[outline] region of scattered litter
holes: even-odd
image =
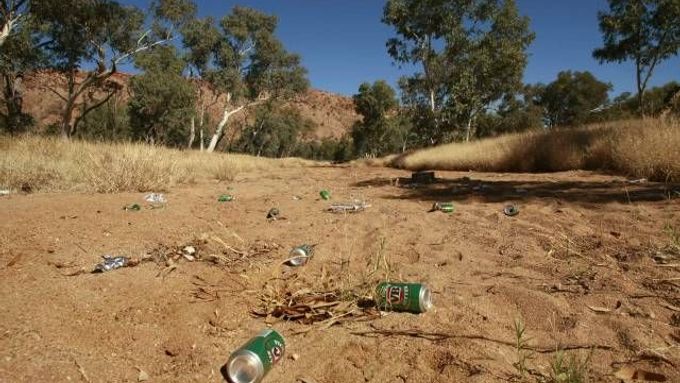
[[[355,200],[351,202],[333,204],[326,210],[333,213],[353,213],[362,211],[371,206],[363,201]]]
[[[282,359],[284,355],[286,346],[284,338],[276,331],[272,329],[268,329],[261,332],[231,354],[230,358],[227,362],[221,369],[221,373],[228,382],[235,383],[246,383],[261,382],[265,375],[270,371],[272,367]]]
[[[123,207],[123,210],[128,211],[139,211],[141,210],[141,206],[140,205],[135,203],[136,204],[127,205]]]
[[[411,182],[414,183],[422,183],[424,184],[433,183],[436,181],[435,172],[433,171],[421,171],[419,172],[413,172],[411,178]]]
[[[196,248],[193,246],[185,246],[182,250],[182,256],[189,261],[194,261],[196,258]]]
[[[223,194],[218,197],[218,202],[229,202],[234,200],[234,196],[233,196],[229,194]]]
[[[303,244],[292,249],[288,256],[291,256],[282,263],[295,267],[298,267],[306,264],[309,259],[313,256],[314,250],[315,245],[311,245]]]
[[[297,195],[295,195],[291,198],[296,201],[302,200],[302,197]]]
[[[510,204],[511,205],[506,205],[503,210],[503,211],[506,216],[511,216],[509,217],[515,216],[519,214],[519,208],[514,205]]]
[[[428,211],[431,212],[440,211],[446,213],[453,213],[455,209],[455,208],[452,202],[435,202],[432,206],[432,208]]]
[[[139,369],[138,380],[138,382],[148,381],[150,379],[149,375],[146,371]]]
[[[429,310],[433,307],[431,299],[431,293],[428,287],[421,283],[398,283],[384,282],[377,285],[375,300],[379,309],[385,311],[403,311],[417,313],[423,313]]]
[[[331,197],[331,195],[329,191],[324,189],[325,190],[321,190],[319,194],[322,199],[325,200],[329,200]]]
[[[145,201],[149,202],[150,203],[163,204],[167,203],[167,200],[163,193],[151,193],[149,194],[148,194],[144,197]]]
[[[11,193],[9,189],[4,189],[0,190],[0,196],[3,196],[10,195],[10,193]]]
[[[639,178],[641,179],[629,180],[628,179],[627,183],[632,184],[641,184],[649,182],[647,178]]]
[[[279,209],[275,208],[271,208],[268,212],[266,218],[272,220],[276,220],[280,217],[280,213]]]
[[[634,381],[632,380],[640,381],[663,382],[667,381],[667,377],[664,375],[659,373],[642,370],[631,366],[625,366],[617,371],[614,375],[616,378],[621,379],[625,381]]]
[[[114,257],[107,255],[103,255],[102,258],[104,259],[101,263],[97,264],[92,272],[95,273],[101,273],[124,267],[130,266],[134,266],[139,262],[132,262],[126,257],[122,256],[118,256]]]

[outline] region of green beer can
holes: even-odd
[[[282,359],[285,351],[285,340],[279,333],[272,329],[268,329],[261,332],[256,336],[251,339],[232,354],[226,364],[222,367],[221,371],[226,380],[231,383],[260,383],[266,374],[270,371],[272,367]]]
[[[319,194],[322,199],[325,200],[329,200],[331,197],[331,195],[329,191],[324,189],[325,190],[321,190]]]
[[[446,213],[452,213],[455,209],[453,203],[449,202],[435,202],[432,207],[430,211],[430,212],[439,211]]]
[[[376,289],[376,302],[379,309],[386,311],[403,311],[415,313],[424,313],[432,308],[431,293],[428,287],[421,283],[403,283],[383,282],[378,285]]]

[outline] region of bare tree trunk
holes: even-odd
[[[430,92],[430,101],[431,111],[434,112],[435,112],[436,108],[435,101],[435,94],[434,90],[431,89]]]
[[[204,132],[202,127],[201,126],[200,133],[200,151],[203,152],[205,150],[204,145]]]
[[[190,127],[190,133],[188,142],[187,147],[187,149],[191,149],[194,141],[195,139],[195,117],[192,116],[191,118]]]
[[[475,116],[475,114],[471,114],[468,119],[467,125],[466,142],[469,142],[471,137],[473,124]]]
[[[224,135],[224,130],[227,123],[229,119],[232,115],[237,113],[244,109],[246,106],[244,105],[230,111],[225,108],[222,119],[218,125],[216,130],[212,137],[207,149],[208,152],[213,152]]]

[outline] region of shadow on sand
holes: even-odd
[[[537,198],[547,198],[586,204],[616,202],[622,203],[639,202],[650,202],[666,200],[680,200],[680,184],[670,184],[651,182],[633,184],[621,181],[535,181],[479,180],[464,177],[455,179],[439,178],[434,183],[424,184],[413,184],[409,178],[376,178],[355,183],[354,187],[378,187],[389,186],[398,187],[401,193],[386,195],[387,199],[410,199],[426,201],[439,201],[443,200],[462,201],[473,199],[478,201],[489,202],[524,201]]]

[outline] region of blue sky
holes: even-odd
[[[252,7],[279,17],[278,35],[288,49],[301,55],[313,87],[341,94],[350,95],[356,92],[361,82],[384,79],[395,85],[398,78],[409,72],[394,65],[385,48],[386,39],[393,36],[392,29],[380,22],[384,0],[197,0],[200,16],[211,15],[218,18],[227,13],[235,4]],[[561,70],[591,71],[597,78],[614,84],[613,96],[625,91],[635,92],[635,79],[634,66],[630,63],[619,64],[609,63],[601,65],[592,58],[592,51],[601,44],[601,36],[598,29],[597,12],[607,8],[607,0],[517,0],[521,13],[531,18],[531,27],[537,36],[529,50],[530,56],[525,75],[525,83],[551,82]],[[680,59],[675,58],[664,63],[658,68],[649,85],[657,85],[676,79],[680,80]],[[145,0],[121,0],[145,8],[149,2]]]

